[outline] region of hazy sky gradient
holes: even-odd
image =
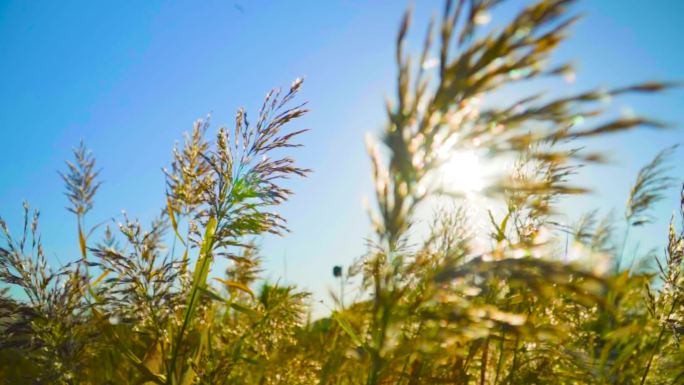
[[[295,155],[302,165],[316,170],[309,178],[289,183],[297,194],[280,211],[289,221],[292,233],[283,238],[268,237],[262,241],[268,276],[276,280],[284,275],[283,259],[287,257],[287,281],[297,283],[323,297],[326,286],[334,287],[330,268],[336,264],[347,264],[362,254],[369,226],[360,199],[370,193],[370,172],[363,139],[366,132],[377,132],[384,124],[383,97],[393,93],[395,71],[393,57],[395,35],[406,1],[201,1],[88,2],[84,1],[49,2],[1,1],[0,6],[0,124],[3,141],[0,169],[0,214],[18,231],[23,199],[42,211],[42,233],[47,252],[53,263],[72,261],[77,254],[75,219],[63,209],[67,202],[57,172],[81,138],[94,150],[105,182],[87,219],[90,225],[119,215],[121,209],[147,222],[164,204],[164,178],[160,168],[169,164],[171,147],[196,120],[211,113],[214,126],[231,125],[236,108],[244,106],[254,114],[267,90],[276,86],[287,86],[298,76],[306,77],[303,98],[310,101],[311,114],[292,128],[311,128]],[[557,57],[578,63],[577,81],[573,84],[559,83],[554,93],[577,92],[593,85],[615,85],[648,80],[684,80],[684,33],[684,2],[677,0],[596,0],[580,2],[578,9],[587,13]],[[610,150],[616,163],[589,172],[580,179],[598,189],[593,196],[569,203],[574,214],[594,208],[617,208],[619,216],[637,169],[663,147],[683,140],[681,129],[663,133],[641,132],[601,139],[590,146]],[[629,109],[681,126],[684,121],[684,92],[675,90],[659,96],[618,99],[611,106],[618,111]],[[640,232],[648,245],[662,244],[671,211],[678,206],[678,193],[675,189],[658,208],[659,221]],[[421,42],[428,17],[442,9],[442,1],[416,1],[412,42]],[[684,178],[684,150],[678,151],[674,176]],[[505,6],[493,15],[492,25],[507,17],[513,6]]]

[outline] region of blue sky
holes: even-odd
[[[369,225],[360,200],[370,192],[370,172],[363,139],[366,132],[376,132],[383,126],[383,97],[393,93],[393,44],[400,17],[408,3],[400,0],[370,1],[207,1],[88,2],[84,1],[52,2],[0,1],[0,125],[3,141],[0,169],[0,214],[17,230],[23,199],[41,209],[43,241],[53,264],[74,259],[77,252],[75,221],[64,209],[66,202],[57,172],[81,138],[94,150],[105,181],[88,220],[92,224],[117,215],[123,210],[146,221],[164,204],[164,178],[160,168],[169,164],[171,148],[196,119],[211,113],[214,126],[231,125],[235,110],[242,105],[254,112],[269,88],[287,85],[298,76],[306,77],[303,98],[309,100],[312,111],[297,127],[312,129],[295,155],[302,165],[315,170],[309,178],[290,182],[297,195],[279,211],[288,219],[293,232],[284,238],[268,237],[262,241],[268,276],[281,279],[287,257],[287,281],[295,282],[325,298],[325,288],[334,286],[330,271],[334,264],[347,264],[363,253]],[[608,86],[647,80],[684,80],[684,36],[678,28],[684,24],[684,2],[673,0],[582,1],[577,8],[587,14],[557,56],[578,64],[577,82],[561,85],[554,92],[576,92],[593,85]],[[615,163],[590,171],[579,179],[597,189],[592,196],[572,201],[569,206],[573,212],[595,208],[622,210],[629,186],[639,167],[663,147],[684,141],[678,128],[667,132],[639,132],[594,141],[588,146],[610,150]],[[681,126],[684,121],[684,92],[678,90],[654,97],[627,98],[614,101],[615,110],[628,109]],[[678,202],[676,189],[656,210],[661,219],[640,233],[647,245],[662,245],[666,222]],[[420,41],[428,17],[441,9],[442,1],[415,1],[414,41]],[[684,150],[679,150],[673,176],[684,178]],[[509,5],[493,15],[494,25],[512,9]]]

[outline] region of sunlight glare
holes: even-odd
[[[480,192],[486,187],[486,171],[476,153],[471,151],[460,151],[450,155],[448,160],[443,165],[440,170],[441,185],[448,190],[464,193],[470,195]]]

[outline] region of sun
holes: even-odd
[[[441,187],[448,191],[462,193],[467,196],[471,196],[481,192],[487,186],[487,182],[489,171],[475,151],[465,150],[451,153],[438,171]]]

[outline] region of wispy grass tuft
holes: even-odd
[[[305,128],[294,127],[307,112],[306,105],[295,101],[303,84],[299,78],[287,89],[269,91],[254,121],[240,108],[231,127],[212,128],[209,118],[196,121],[182,143],[175,146],[166,175],[166,196],[160,199],[159,215],[147,225],[124,213],[100,232],[83,228],[101,184],[94,156],[81,143],[63,174],[70,212],[76,215],[80,256],[58,270],[49,268],[38,229],[39,214],[25,203],[23,225],[16,234],[0,218],[0,384],[192,384],[327,385],[433,384],[486,385],[551,384],[679,384],[684,380],[684,350],[679,341],[684,328],[684,235],[673,219],[667,232],[665,254],[656,256],[657,271],[624,271],[608,268],[611,261],[621,261],[614,244],[621,221],[593,210],[571,225],[558,223],[564,198],[589,191],[573,175],[607,159],[604,152],[586,153],[583,141],[641,127],[661,128],[659,121],[639,117],[605,120],[603,99],[633,93],[658,93],[673,84],[652,82],[550,98],[541,90],[507,99],[502,105],[489,102],[499,90],[531,80],[569,77],[571,65],[547,66],[579,17],[571,0],[530,0],[508,24],[482,29],[501,0],[446,0],[441,18],[431,23],[416,61],[408,52],[411,12],[402,19],[396,42],[397,87],[394,99],[386,104],[387,121],[377,141],[368,139],[375,196],[366,253],[351,266],[334,266],[331,282],[342,284],[335,311],[312,320],[310,293],[265,278],[258,238],[266,234],[287,235],[287,222],[276,210],[292,195],[283,180],[310,173],[291,157]],[[664,199],[673,181],[667,161],[675,147],[664,150],[638,172],[625,212],[626,231],[654,222],[653,205]],[[490,161],[514,161],[482,191],[482,199],[465,202],[466,196],[441,183],[439,172],[453,155],[466,150]],[[469,208],[483,201],[489,218],[479,218]],[[223,275],[215,269],[217,258],[226,258],[228,266]],[[652,257],[635,249],[635,258]],[[422,217],[438,203],[431,218]],[[684,199],[679,212],[684,220]]]

